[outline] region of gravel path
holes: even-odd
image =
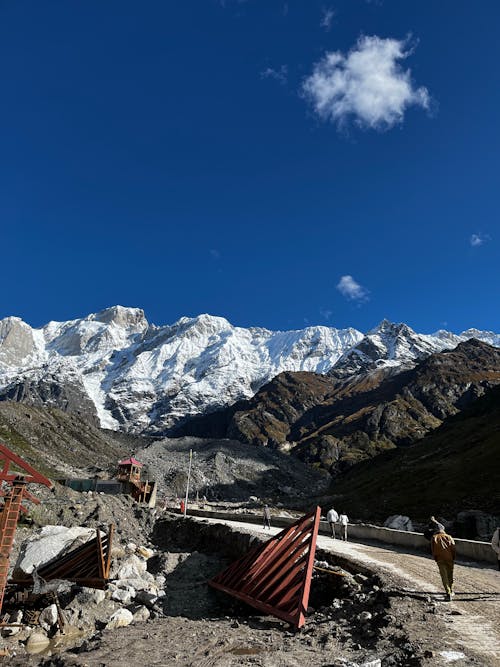
[[[436,637],[436,643],[440,645],[440,651],[478,655],[482,665],[500,666],[500,572],[490,565],[473,562],[457,561],[455,568],[455,583],[456,597],[452,603],[445,603],[442,586],[437,567],[431,557],[419,552],[408,552],[375,544],[335,541],[329,537],[320,535],[318,539],[318,547],[346,558],[388,576],[398,590],[409,595],[431,597],[440,608],[445,608],[446,636]],[[209,518],[212,523],[223,523],[262,535],[270,533],[253,524]],[[422,622],[422,633],[427,635],[435,630]],[[278,534],[282,529],[273,527],[270,534]],[[451,660],[449,664],[460,664],[460,662]]]

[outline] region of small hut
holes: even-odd
[[[132,456],[118,463],[118,468],[117,479],[121,482],[129,482],[135,485],[141,482],[141,470],[144,465]]]
[[[122,485],[124,492],[130,494],[138,502],[148,503],[149,507],[154,507],[156,503],[157,486],[155,481],[141,480],[141,471],[144,465],[132,456],[119,462],[116,478]]]

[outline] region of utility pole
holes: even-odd
[[[188,476],[187,478],[186,491],[184,507],[184,518],[186,517],[187,511],[188,498],[189,488],[190,479],[192,463],[192,449],[190,449],[189,460]]]

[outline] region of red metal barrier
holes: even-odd
[[[1,610],[8,576],[11,553],[20,512],[25,510],[22,504],[23,499],[28,499],[37,504],[41,502],[26,490],[26,483],[32,483],[43,484],[49,488],[53,488],[53,483],[16,454],[0,443],[0,486],[6,484],[7,490],[1,488],[1,494],[6,498],[0,513],[0,612]],[[12,470],[11,466],[20,470],[21,471]]]
[[[305,624],[305,614],[307,610],[320,516],[320,506],[300,519],[269,540],[265,544],[250,550],[246,555],[235,562],[208,583],[212,587],[225,592],[247,603],[260,611],[271,614],[288,622],[299,628]]]

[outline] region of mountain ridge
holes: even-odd
[[[500,349],[474,339],[460,343],[455,349],[432,354],[414,367],[395,374],[390,367],[345,379],[306,373],[283,373],[261,388],[254,397],[214,414],[200,417],[178,428],[178,435],[198,435],[205,431],[216,437],[228,437],[253,445],[262,445],[288,450],[309,464],[318,465],[333,473],[340,472],[358,461],[372,457],[384,450],[413,444],[440,425],[446,418],[458,412],[493,386],[500,384]]]
[[[184,316],[172,325],[158,326],[149,323],[142,309],[113,306],[82,318],[61,322],[52,321],[35,330],[16,316],[0,320],[0,398],[18,400],[87,414],[104,428],[134,433],[159,433],[166,432],[189,417],[217,410],[253,396],[258,389],[282,372],[336,373],[339,378],[370,370],[387,368],[397,370],[411,367],[424,356],[454,346],[469,334],[458,335],[439,331],[435,335],[417,334],[405,324],[395,325],[385,320],[365,335],[353,328],[342,329],[320,326],[291,331],[273,331],[260,327],[234,327],[224,318],[205,314],[192,318]],[[477,337],[500,344],[500,334],[470,330]]]

